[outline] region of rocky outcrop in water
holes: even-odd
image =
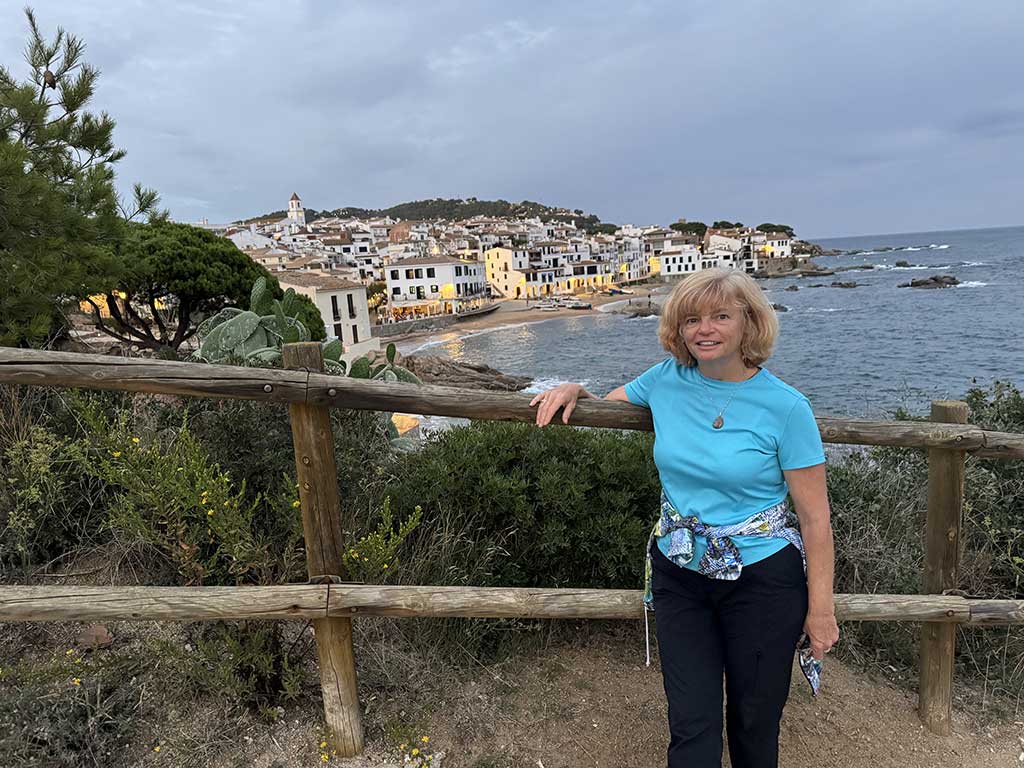
[[[854,281],[842,282],[844,281],[834,281],[831,283],[831,287],[849,289],[858,287],[858,283]]]
[[[397,362],[421,379],[424,383],[466,388],[500,391],[519,391],[530,385],[532,378],[508,375],[486,365],[454,361],[440,356],[414,354],[400,358]]]
[[[771,305],[773,309],[777,312],[787,312],[791,309],[785,305],[780,304],[776,303],[772,303]]]
[[[927,289],[938,289],[952,287],[960,284],[959,280],[953,276],[949,275],[935,275],[925,278],[912,280],[908,283],[900,284],[896,287],[905,287]]]

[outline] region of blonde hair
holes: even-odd
[[[696,362],[685,345],[681,326],[686,317],[703,314],[722,307],[735,306],[742,310],[745,319],[740,351],[744,364],[749,367],[757,367],[770,357],[779,329],[778,321],[774,310],[753,278],[741,271],[714,268],[702,270],[686,277],[677,284],[662,308],[659,330],[659,339],[663,347],[683,365],[694,366]]]

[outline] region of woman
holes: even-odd
[[[761,366],[770,355],[779,330],[775,313],[752,278],[734,270],[708,269],[689,276],[677,285],[663,307],[658,338],[671,356],[604,397],[650,408],[655,426],[654,456],[662,486],[662,512],[648,545],[648,602],[652,596],[670,727],[668,768],[708,768],[722,765],[722,677],[726,683],[726,727],[733,768],[777,766],[779,721],[789,692],[793,655],[803,635],[801,663],[815,692],[820,661],[839,637],[833,606],[833,547],[823,449],[808,399]],[[544,427],[561,408],[566,424],[579,398],[595,398],[579,384],[565,384],[535,396],[536,424]],[[798,531],[786,502],[791,497],[799,523]]]

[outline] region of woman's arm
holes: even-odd
[[[544,426],[548,424],[559,408],[563,408],[562,422],[567,424],[579,398],[592,399],[601,399],[589,392],[580,384],[570,383],[561,385],[536,395],[531,401],[530,406],[539,406],[536,417],[536,426]],[[625,386],[620,386],[607,395],[603,399],[629,402],[625,392]]]
[[[785,476],[800,524],[806,554],[809,606],[804,629],[809,637],[815,658],[821,659],[838,640],[839,633],[835,618],[833,592],[834,558],[834,548],[826,483],[826,464],[821,464],[809,467],[783,471]]]

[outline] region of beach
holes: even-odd
[[[645,285],[630,286],[632,294],[608,296],[603,294],[581,295],[576,297],[592,305],[592,309],[587,310],[562,308],[554,311],[537,309],[538,300],[500,300],[498,309],[488,314],[464,319],[445,329],[428,329],[381,339],[382,345],[393,342],[404,352],[412,351],[417,345],[411,342],[425,342],[433,338],[456,334],[461,336],[486,330],[524,324],[541,322],[554,319],[599,314],[602,308],[614,304],[627,304],[631,301],[645,307],[649,296],[660,289],[664,291],[664,285],[655,282]]]

